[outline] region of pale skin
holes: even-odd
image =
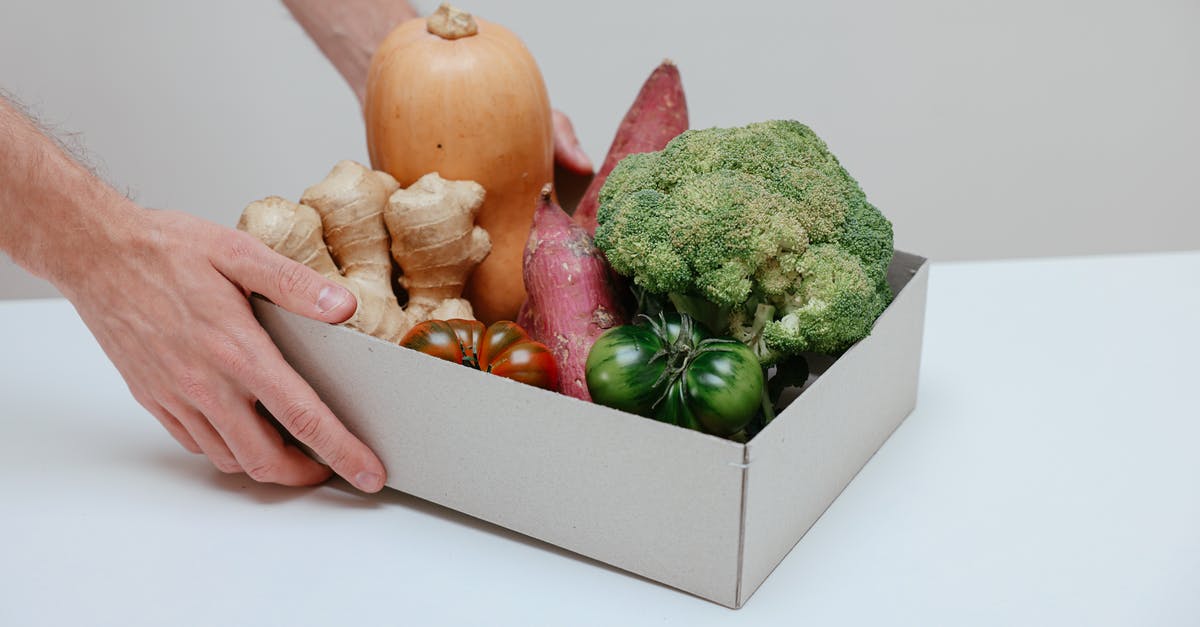
[[[344,322],[358,306],[351,293],[312,270],[274,252],[250,235],[179,212],[148,210],[120,194],[71,157],[12,103],[0,96],[0,230],[0,250],[31,273],[50,281],[68,298],[126,382],[134,398],[188,451],[206,456],[221,472],[246,474],[258,481],[289,485],[313,485],[338,474],[362,491],[381,490],[387,475],[376,454],[349,432],[284,358],[252,315],[247,296],[258,292],[291,312],[329,323]],[[285,0],[288,8],[361,98],[371,51],[398,21],[416,16],[408,4],[378,0]],[[556,125],[556,159],[571,170],[592,171],[564,115]],[[329,464],[321,465],[292,445],[255,410],[259,401],[287,430]]]

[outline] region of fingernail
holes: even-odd
[[[334,286],[326,285],[320,291],[317,303],[317,307],[321,313],[328,313],[340,306],[346,301],[349,296],[349,292],[343,288]]]
[[[575,152],[581,163],[585,165],[587,169],[594,170],[594,164],[588,156],[584,151],[581,146],[575,146]]]
[[[364,471],[357,474],[354,479],[355,486],[359,489],[365,492],[376,492],[383,488],[382,477],[378,474],[371,472]]]

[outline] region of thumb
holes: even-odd
[[[576,135],[571,122],[567,116],[558,110],[553,110],[554,159],[557,163],[569,170],[582,174],[593,174],[594,166],[582,147]]]
[[[235,248],[244,254],[229,255],[215,261],[218,270],[232,282],[247,290],[261,295],[288,311],[317,320],[332,323],[344,322],[354,314],[357,308],[357,299],[350,289],[336,281],[324,276],[312,269],[272,250],[252,236],[239,232],[235,234],[242,239]]]

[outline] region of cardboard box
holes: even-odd
[[[898,251],[888,274],[896,299],[877,321],[873,333],[835,360],[813,363],[815,377],[782,413],[749,443],[737,443],[581,401],[416,353],[344,328],[319,323],[289,313],[259,298],[254,302],[256,314],[289,361],[354,433],[378,453],[388,471],[388,486],[545,541],[730,607],[740,608],[915,406],[929,263],[924,258]]]

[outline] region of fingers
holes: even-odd
[[[229,474],[242,472],[242,467],[224,440],[213,427],[206,416],[194,407],[189,405],[186,399],[172,402],[168,402],[163,406],[183,426],[202,452],[219,471]]]
[[[228,474],[244,472],[256,481],[293,486],[302,486],[318,484],[328,479],[331,473],[329,469],[310,458],[294,446],[286,445],[278,432],[254,411],[252,401],[239,397],[230,390],[218,401],[214,387],[213,394],[206,393],[197,399],[204,407],[189,407],[189,401],[181,400],[171,404],[171,412],[159,406],[163,415],[156,414],[168,429],[188,450],[205,454],[217,469]],[[183,431],[182,436],[177,435],[177,429]]]
[[[255,481],[297,486],[321,483],[330,477],[330,470],[307,456],[294,446],[285,444],[280,434],[255,409],[253,396],[247,391],[243,380],[262,367],[252,345],[256,342],[274,346],[245,310],[241,322],[242,332],[230,330],[223,339],[203,343],[215,369],[198,368],[182,372],[174,377],[179,398],[168,407],[218,469],[226,473],[245,472]]]
[[[265,390],[260,400],[281,425],[299,440],[307,445],[337,473],[363,492],[376,492],[383,488],[385,477],[385,472],[382,464],[369,448],[349,432],[316,395],[298,376],[293,373]]]
[[[304,486],[318,484],[328,479],[331,474],[330,469],[311,459],[294,446],[286,445],[279,433],[254,411],[253,400],[232,395],[223,399],[215,406],[206,411],[207,418],[227,445],[242,470],[256,481],[292,486]]]
[[[365,492],[375,492],[383,488],[385,472],[379,459],[341,424],[306,382],[286,363],[275,344],[250,316],[226,328],[226,342],[211,347],[218,369],[229,383],[245,394],[235,397],[202,398],[205,391],[189,385],[194,393],[188,394],[214,423],[242,467],[256,479],[292,485],[310,484],[326,479],[330,472],[294,447],[285,445],[279,435],[252,408],[256,397],[284,428],[309,447],[337,473]],[[357,304],[350,292],[307,267],[278,254],[246,233],[230,232],[231,244],[224,255],[214,256],[214,266],[232,282],[263,295],[289,311],[327,322],[342,322],[353,314]]]
[[[228,247],[224,255],[215,255],[213,262],[218,271],[235,284],[264,296],[276,304],[294,313],[318,320],[333,323],[343,322],[353,315],[357,307],[356,299],[347,289],[307,267],[275,252],[250,235],[230,230]]]
[[[553,129],[555,161],[567,169],[582,174],[592,174],[594,169],[592,162],[584,151],[576,135],[571,122],[567,116],[558,110],[553,110]]]
[[[386,475],[383,465],[370,449],[346,429],[306,382],[290,367],[264,332],[247,339],[247,350],[253,361],[244,373],[248,389],[289,433],[308,446],[338,474],[364,492],[376,492],[383,487]]]
[[[155,401],[138,399],[140,404],[151,413],[177,442],[185,449],[194,454],[201,454],[203,451],[185,427],[168,411]]]

